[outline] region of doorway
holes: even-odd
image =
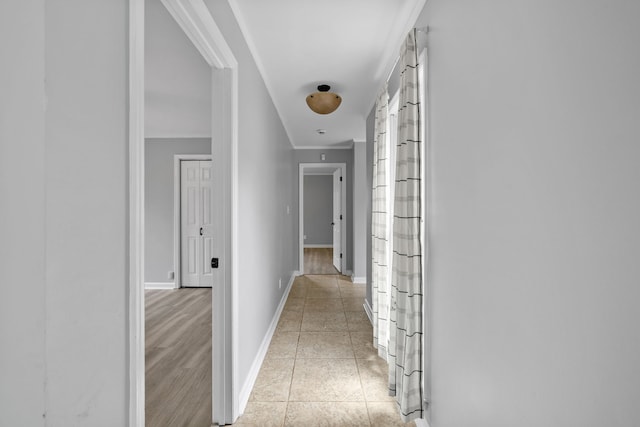
[[[299,267],[302,274],[346,274],[346,269],[347,228],[346,179],[346,163],[329,164],[325,163],[300,163],[299,171]],[[310,210],[314,215],[309,215]]]
[[[213,312],[208,321],[213,317],[213,354],[211,363],[214,380],[212,388],[213,401],[211,412],[213,421],[221,425],[233,423],[238,416],[239,408],[237,370],[234,357],[237,353],[237,311],[238,301],[234,284],[237,276],[237,212],[237,169],[238,63],[203,0],[162,0],[163,4],[211,67],[212,93],[212,142],[214,182],[222,183],[212,189],[212,198],[220,202],[212,205],[212,213],[215,218],[213,233],[220,238],[215,239],[213,250],[219,259],[219,268],[213,271]],[[144,76],[145,0],[129,0],[130,37],[129,100],[129,258],[129,370],[129,425],[139,427],[145,426],[145,358],[144,237],[144,192],[145,188],[144,163],[145,152],[144,141],[145,81]]]

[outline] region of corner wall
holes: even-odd
[[[640,96],[639,3],[630,1],[490,1],[430,0],[417,26],[429,25],[429,67],[432,182],[430,238],[430,273],[432,356],[431,427],[640,426],[640,340],[638,335],[640,290],[640,190],[640,142]]]

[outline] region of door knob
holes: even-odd
[[[331,225],[334,226],[335,224],[336,223],[332,222]]]
[[[203,227],[200,227],[200,230],[199,233],[201,237],[203,234]]]

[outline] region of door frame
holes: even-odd
[[[316,170],[337,169],[341,169],[342,179],[341,195],[342,201],[343,221],[341,231],[341,243],[343,254],[346,255],[342,257],[341,266],[341,274],[347,274],[346,266],[347,238],[348,229],[347,202],[347,163],[300,163],[299,166],[299,223],[299,270],[300,274],[304,274],[304,180],[305,172]]]
[[[212,421],[221,425],[233,423],[239,415],[238,377],[236,360],[238,353],[238,300],[237,296],[238,258],[237,254],[238,172],[238,64],[230,48],[203,0],[161,0],[164,5],[210,66],[212,82],[212,164],[215,176],[214,199],[213,212],[217,219],[213,234],[219,237],[214,248],[220,259],[220,268],[215,271],[213,288],[212,373],[215,380],[212,385]],[[129,0],[129,177],[129,230],[128,255],[129,315],[128,319],[129,353],[129,427],[144,427],[145,423],[144,244],[144,152],[144,58],[145,0]]]
[[[343,176],[343,172],[340,168],[336,168],[330,176],[332,185],[332,263],[335,268],[339,270],[340,274],[344,273],[343,259],[347,259],[341,255],[346,252],[346,248],[342,245],[343,227],[343,212],[347,209],[342,199],[343,190],[342,186]],[[336,254],[336,243],[338,243],[340,250],[339,254]],[[338,239],[336,239],[336,227],[339,233]],[[336,209],[336,204],[339,204],[339,209]]]
[[[176,154],[174,157],[174,289],[181,288],[181,266],[182,250],[181,246],[182,238],[181,215],[181,166],[183,161],[204,160],[208,160],[212,161],[212,156],[207,154]]]

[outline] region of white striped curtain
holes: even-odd
[[[388,219],[387,204],[389,193],[387,186],[387,179],[388,127],[387,123],[388,117],[388,96],[386,83],[376,100],[373,167],[372,204],[372,295],[373,327],[373,344],[378,350],[378,354],[386,360],[388,351],[389,335],[389,299],[388,256]]]
[[[389,383],[390,393],[395,395],[403,418],[406,422],[422,416],[422,379],[423,371],[422,340],[423,326],[422,313],[423,297],[422,293],[421,208],[421,180],[420,101],[418,78],[418,55],[416,43],[416,33],[413,29],[407,37],[401,50],[400,63],[402,67],[398,117],[398,135],[396,151],[396,166],[393,232],[393,249],[391,291],[389,362]]]

